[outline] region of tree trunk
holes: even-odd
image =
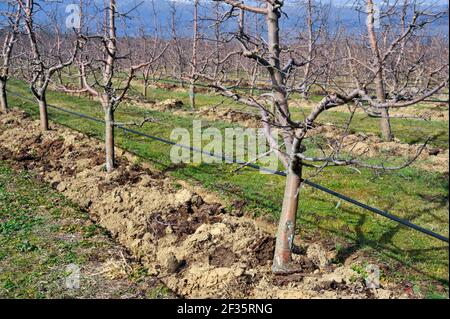
[[[291,265],[292,257],[291,257],[296,225],[296,215],[298,207],[299,192],[301,184],[302,164],[298,160],[294,160],[290,167],[286,182],[285,190],[281,214],[279,222],[274,257],[272,269],[273,273],[287,273],[292,271]]]
[[[308,36],[308,48],[307,61],[308,61],[305,67],[304,76],[304,84],[302,87],[303,92],[302,95],[303,99],[307,101],[309,98],[309,91],[310,87],[308,83],[309,83],[309,78],[311,71],[311,61],[313,57],[313,23],[312,0],[308,0],[307,6],[307,10],[308,14],[307,14]]]
[[[39,106],[40,120],[40,126],[42,131],[47,131],[49,128],[48,116],[47,109],[47,105],[45,96],[43,96],[39,98],[38,102]]]
[[[80,68],[79,66],[78,71],[78,83],[79,81],[78,85],[80,89],[84,88],[83,78],[81,66]],[[83,94],[81,91],[78,95],[81,97]]]
[[[189,93],[190,105],[192,110],[195,110],[196,104],[196,93],[194,81],[191,81],[190,87],[189,89]]]
[[[380,120],[380,124],[381,134],[384,141],[388,141],[388,142],[392,141],[392,134],[390,121],[388,109],[386,108],[381,108],[381,114],[382,118]],[[376,93],[378,102],[383,103],[386,101],[385,92],[383,84],[382,74],[376,77],[375,81],[376,89]]]
[[[199,8],[199,0],[195,0],[194,5],[194,25],[193,27],[194,31],[193,40],[192,55],[191,78],[189,92],[190,105],[192,110],[194,110],[196,102],[195,89],[195,85],[196,77],[195,73],[197,72],[197,53],[199,38],[198,12]]]
[[[109,106],[104,107],[105,117],[105,146],[106,156],[105,160],[106,164],[106,171],[109,172],[113,171],[115,166],[114,163],[115,156],[114,149],[114,112],[111,106],[107,105]]]
[[[302,96],[303,100],[308,101],[309,99],[309,89],[308,85],[304,84],[302,87]]]
[[[3,113],[7,113],[8,111],[8,105],[6,91],[6,81],[4,80],[0,80],[0,102],[1,112]]]
[[[385,94],[383,74],[383,69],[378,42],[375,30],[375,6],[373,0],[368,0],[366,6],[367,11],[368,15],[366,24],[369,38],[369,42],[375,62],[375,79],[376,91],[377,99],[379,103],[385,103],[386,99]],[[382,138],[386,141],[392,141],[392,134],[391,129],[388,109],[382,107],[381,112],[380,126]]]
[[[144,79],[143,88],[143,92],[142,92],[145,100],[147,97],[148,81],[147,79]]]

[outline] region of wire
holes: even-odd
[[[301,179],[305,184],[348,202],[362,208],[382,216],[410,228],[437,239],[448,243],[449,239],[439,234],[415,224],[407,220],[398,217],[385,211],[372,207],[342,194],[310,181],[306,179]],[[159,137],[150,135],[133,129],[128,128],[120,124],[114,125],[123,131],[171,145],[176,146],[223,160],[227,162],[243,165],[244,164],[249,167],[272,174],[285,177],[287,176],[286,172],[264,168],[256,164],[243,162],[227,156],[204,151],[194,147],[181,144]],[[105,123],[103,120],[96,118],[60,107],[48,104],[49,107],[74,115],[97,122]],[[7,89],[7,92],[22,99],[34,102],[33,100],[25,97],[16,93],[12,92]]]

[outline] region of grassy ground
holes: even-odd
[[[12,169],[8,163],[0,161],[0,298],[159,298],[167,296],[168,290],[146,275],[145,269],[133,262],[124,263],[122,248],[113,242],[104,231],[89,220],[87,214],[81,211],[62,196],[45,184],[39,182],[27,172],[18,172]],[[80,267],[80,289],[68,289],[65,282],[70,274],[68,266],[73,264]]]
[[[307,187],[301,193],[298,223],[301,234],[319,231],[325,236],[336,237],[337,247],[342,257],[356,251],[361,251],[376,257],[387,265],[388,275],[391,279],[407,279],[426,296],[431,297],[448,296],[448,245],[411,230],[399,226],[395,223],[337,200],[333,197]],[[435,173],[409,168],[389,173],[382,173],[362,170],[360,174],[345,168],[336,168],[325,172],[312,180],[318,183],[374,206],[383,209],[447,236],[449,223],[448,208],[448,177]],[[170,146],[127,134],[117,130],[116,137],[118,145],[141,156],[145,160],[151,161],[158,168],[170,171],[174,177],[191,181],[216,192],[228,200],[243,199],[247,204],[247,209],[257,215],[263,215],[276,219],[279,213],[284,185],[283,178],[270,175],[258,174],[248,168],[233,174],[234,166],[218,164],[210,165],[189,165],[173,167],[169,157]],[[158,119],[161,123],[148,123],[138,130],[154,135],[169,138],[172,127],[192,127],[192,118],[174,116],[168,113],[141,110],[129,105],[123,105],[117,111],[116,120],[126,122],[144,116],[151,116]],[[99,104],[93,101],[52,92],[48,96],[49,102],[102,118],[102,112]],[[103,125],[81,119],[50,109],[50,119],[99,138],[103,138]],[[10,96],[10,103],[37,115],[37,109],[35,104]],[[15,92],[29,96],[26,86],[14,81],[9,88]],[[217,122],[215,126],[221,128],[231,126],[227,123]],[[443,140],[448,141],[448,133]]]
[[[413,144],[422,143],[429,137],[430,139],[430,145],[441,148],[448,149],[449,141],[449,134],[448,136],[449,125],[448,121],[426,121],[415,119],[400,119],[394,118],[390,120],[395,137],[405,143]],[[222,96],[214,94],[202,93],[196,94],[196,103],[198,108],[214,105],[219,105],[219,107],[229,107],[243,110],[243,106],[229,99],[225,100]],[[350,129],[356,132],[373,133],[379,135],[380,129],[379,119],[367,117],[365,114],[355,114]],[[171,91],[159,88],[149,88],[147,94],[147,98],[151,100],[160,101],[167,99],[177,99],[183,101],[187,108],[189,104],[189,95],[188,91]],[[330,122],[339,126],[344,126],[348,120],[349,115],[343,107],[343,112],[325,112],[320,117],[320,122],[325,123]],[[292,108],[293,119],[301,119],[310,111],[310,107],[302,107],[302,109]],[[135,81],[135,87],[139,89],[131,93],[138,94],[141,92],[140,83]],[[312,96],[311,101],[318,101],[323,97],[319,96]],[[421,108],[427,107],[423,104],[419,104],[414,107]],[[299,98],[294,96],[291,98]]]

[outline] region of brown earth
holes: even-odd
[[[429,107],[425,108],[406,108],[394,109],[390,111],[393,116],[405,116],[403,117],[413,116],[420,117],[424,119],[435,121],[449,121],[449,107],[447,103],[434,103],[429,105]]]
[[[236,110],[231,108],[220,108],[202,107],[197,113],[200,117],[209,120],[218,121],[216,120],[224,121],[230,123],[238,123],[246,127],[253,128],[262,127],[259,115],[243,111]]]
[[[146,101],[135,99],[131,99],[130,97],[127,101],[130,105],[137,106],[141,108],[153,110],[157,110],[165,112],[166,111],[175,111],[179,110],[183,108],[183,102],[179,100],[173,99],[169,99],[162,101],[158,102],[150,101]]]
[[[325,124],[317,127],[308,132],[308,136],[313,137],[319,136],[326,139],[326,143],[320,143],[325,145],[325,149],[330,150],[340,144],[342,151],[356,156],[383,159],[414,158],[423,145],[413,145],[402,143],[397,139],[391,142],[385,142],[376,135],[368,133],[356,133],[344,135],[342,130],[330,124]],[[443,173],[449,173],[449,150],[434,147],[426,146],[412,166],[425,170]]]
[[[394,117],[416,118],[420,118],[428,120],[437,121],[449,121],[449,105],[446,103],[426,103],[426,107],[413,107],[396,108],[390,109],[390,115]],[[313,107],[317,105],[316,102],[300,100],[292,100],[291,102],[292,106],[299,108],[302,107]],[[342,112],[342,108],[335,108],[327,110],[329,112]],[[356,113],[360,114],[364,114],[363,109],[357,108]]]
[[[179,115],[183,116],[188,115],[193,115],[205,120],[216,121],[224,121],[230,123],[238,123],[246,127],[256,128],[261,126],[258,115],[252,114],[248,112],[240,111],[230,108],[218,108],[204,107],[197,111],[190,111],[183,109],[184,105],[182,101],[174,99],[168,99],[160,102],[148,102],[133,100],[131,101],[133,105],[146,109],[157,110],[165,112],[170,111],[175,115]]]
[[[325,245],[315,238],[303,239],[300,254],[294,256],[294,261],[299,267],[299,272],[286,276],[276,276],[271,273],[271,262],[274,246],[274,233],[253,220],[228,214],[219,203],[208,203],[201,197],[159,172],[132,164],[133,158],[128,154],[118,149],[118,168],[110,175],[104,171],[102,146],[100,142],[58,125],[52,124],[52,131],[40,133],[38,122],[31,119],[22,111],[11,111],[8,115],[0,115],[0,159],[9,161],[18,169],[33,170],[39,178],[49,183],[60,192],[90,213],[92,219],[109,231],[116,240],[125,247],[148,269],[149,273],[158,277],[175,293],[187,298],[215,297],[222,298],[404,298],[411,297],[394,285],[384,282],[381,289],[367,289],[361,276],[352,270],[352,266],[358,259],[353,254],[338,264],[332,262],[336,255],[334,245]]]

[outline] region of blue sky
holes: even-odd
[[[338,20],[348,29],[353,30],[357,30],[361,25],[361,16],[356,13],[351,7],[355,0],[322,0],[322,3],[333,4],[333,11],[330,17],[330,28],[336,25]],[[178,14],[180,28],[188,34],[191,23],[192,15],[192,8],[191,4],[193,0],[154,0],[155,6],[158,13],[158,24],[163,25],[167,25],[170,20],[170,14],[168,2],[173,1],[177,2],[179,7]],[[119,7],[119,11],[123,12],[127,12],[137,4],[143,3],[139,8],[132,13],[133,19],[127,21],[127,26],[130,34],[142,24],[149,26],[153,25],[151,6],[150,7],[151,0],[118,0]],[[288,15],[290,19],[283,19],[284,26],[297,26],[298,18],[302,11],[295,5],[304,0],[285,0],[285,11]],[[65,7],[69,4],[78,3],[78,0],[56,0],[48,7],[57,8],[62,20],[66,16]],[[446,31],[448,35],[448,18],[437,24],[436,27],[441,32]],[[424,0],[423,2],[429,4],[431,3],[439,5],[448,5],[448,0]],[[204,7],[213,3],[211,0],[201,0]],[[101,6],[104,0],[92,0]],[[4,4],[4,0],[0,0],[0,9]],[[95,19],[99,18],[96,15]],[[42,3],[44,1],[37,1]]]

